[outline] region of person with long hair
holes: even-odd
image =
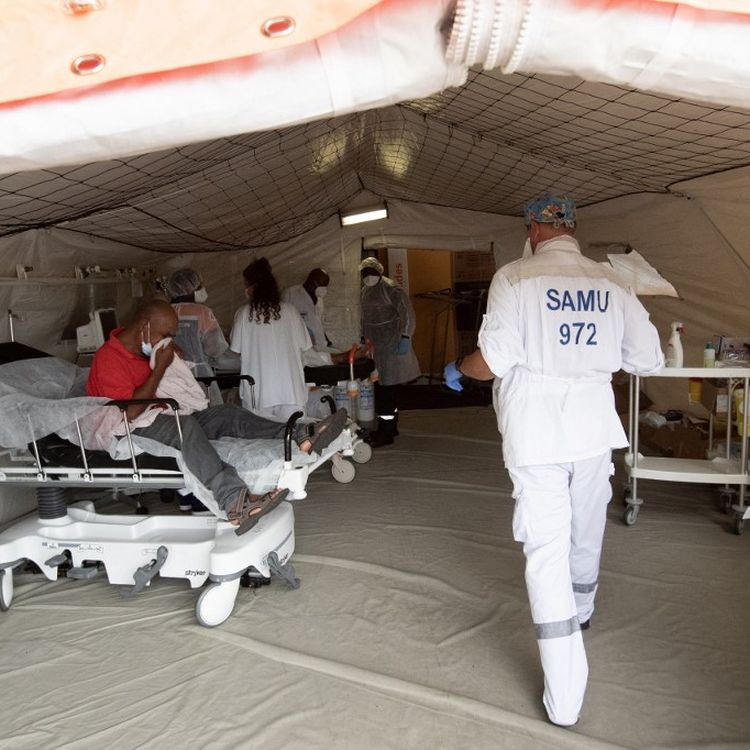
[[[286,420],[294,411],[305,410],[307,395],[303,367],[303,353],[312,347],[312,342],[299,312],[291,305],[281,301],[279,288],[267,259],[263,257],[246,266],[243,273],[248,302],[236,312],[230,339],[230,349],[241,355],[241,373],[252,377],[255,382],[255,410],[277,419]],[[242,403],[245,408],[252,408],[250,387],[243,381],[241,388]]]

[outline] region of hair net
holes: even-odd
[[[197,272],[190,268],[184,268],[174,271],[167,280],[166,289],[167,293],[171,299],[189,295],[195,292],[202,284],[201,279]]]
[[[556,229],[563,224],[572,229],[576,222],[576,215],[575,202],[571,199],[564,197],[559,197],[548,194],[526,204],[524,208],[524,218],[527,225],[533,220],[542,223],[552,223]]]
[[[382,264],[374,257],[368,257],[363,260],[359,265],[358,269],[360,272],[366,269],[370,268],[375,270],[382,276],[384,272],[384,268]]]

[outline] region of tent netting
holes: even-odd
[[[750,164],[750,111],[706,106],[579,79],[472,71],[466,84],[425,99],[282,129],[213,140],[124,159],[0,176],[0,236],[53,225],[155,251],[177,253],[261,247],[298,236],[331,217],[364,189],[380,196],[507,215],[519,215],[522,201],[550,189],[571,194],[583,206],[632,193],[668,191],[669,184]]]

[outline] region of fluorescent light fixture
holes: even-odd
[[[342,227],[361,223],[371,221],[388,218],[388,210],[386,202],[379,205],[339,212],[340,222]]]

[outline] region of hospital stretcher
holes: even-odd
[[[349,428],[349,441],[345,450],[331,455],[331,476],[340,483],[350,483],[356,478],[356,467],[351,463],[344,460],[344,456],[351,457],[354,463],[363,464],[371,460],[373,451],[367,440],[367,431],[361,428],[356,421],[352,421]],[[313,383],[317,386],[335,386],[338,382],[352,378],[360,380],[368,377],[375,367],[372,359],[368,358],[346,363],[304,368],[305,383]],[[332,411],[336,410],[335,400],[329,395],[325,395],[322,401],[328,404]]]
[[[344,484],[352,482],[356,476],[356,464],[364,464],[371,460],[373,452],[367,440],[366,430],[362,429],[355,420],[351,420],[340,437],[320,455],[314,463],[305,465],[306,471],[298,466],[296,472],[283,474],[278,486],[290,489],[293,499],[300,499],[305,497],[304,485],[309,474],[330,461],[331,465],[330,469],[332,477],[338,482]],[[355,378],[362,379],[368,377],[375,367],[372,359],[361,359],[349,364],[338,364],[304,368],[305,383],[313,383],[317,386],[326,385],[335,386],[340,380],[347,380],[353,371]],[[235,371],[217,371],[215,375],[196,378],[205,385],[215,382],[221,390],[237,387],[242,379],[249,384],[251,396],[251,407],[255,407],[254,379],[248,375],[241,375]],[[322,400],[333,414],[337,407],[334,399],[325,395]],[[291,418],[302,419],[302,412],[296,412]]]
[[[236,535],[234,526],[215,517],[135,516],[97,513],[91,500],[67,505],[69,489],[79,487],[121,490],[128,487],[149,488],[183,488],[185,480],[174,459],[137,454],[129,430],[126,436],[131,454],[125,462],[111,459],[108,453],[86,450],[54,435],[32,439],[26,456],[10,450],[0,472],[0,485],[35,487],[37,495],[37,514],[17,521],[0,533],[0,607],[4,612],[12,605],[14,570],[31,561],[49,580],[56,580],[62,570],[70,578],[92,578],[103,568],[110,583],[129,587],[125,593],[133,596],[148,587],[155,576],[186,579],[192,589],[208,584],[198,598],[195,610],[199,624],[210,627],[223,623],[232,612],[241,581],[250,586],[268,582],[273,573],[294,589],[300,584],[289,561],[294,550],[294,514],[290,502],[284,502],[258,521],[257,525],[241,537]],[[292,460],[292,436],[296,414],[286,424],[284,443],[284,463],[278,485],[289,488],[291,497],[302,497],[311,465],[297,466]],[[15,343],[0,345],[0,363],[48,355]],[[167,399],[151,399],[172,409],[179,427],[177,402]],[[133,401],[113,401],[107,405],[124,411]],[[341,436],[330,445],[331,450],[342,450]],[[79,440],[82,444],[79,420],[75,420]]]
[[[356,468],[353,463],[345,459],[351,458],[354,463],[364,464],[372,458],[372,449],[363,436],[363,432],[354,421],[350,420],[347,426],[339,437],[330,444],[314,461],[300,465],[294,464],[291,459],[291,444],[285,443],[285,464],[277,486],[289,490],[291,500],[305,499],[306,495],[305,487],[309,475],[329,461],[331,462],[331,475],[337,482],[344,483],[352,482],[356,476]],[[254,379],[250,376],[227,372],[219,372],[214,375],[198,377],[197,380],[205,385],[215,382],[221,390],[237,387],[241,381],[247,382],[251,390],[251,406],[255,407]],[[335,401],[329,397],[323,397],[332,413],[336,411]],[[291,415],[290,422],[295,423],[303,418],[303,412],[299,411]],[[331,369],[327,367],[311,369]]]

